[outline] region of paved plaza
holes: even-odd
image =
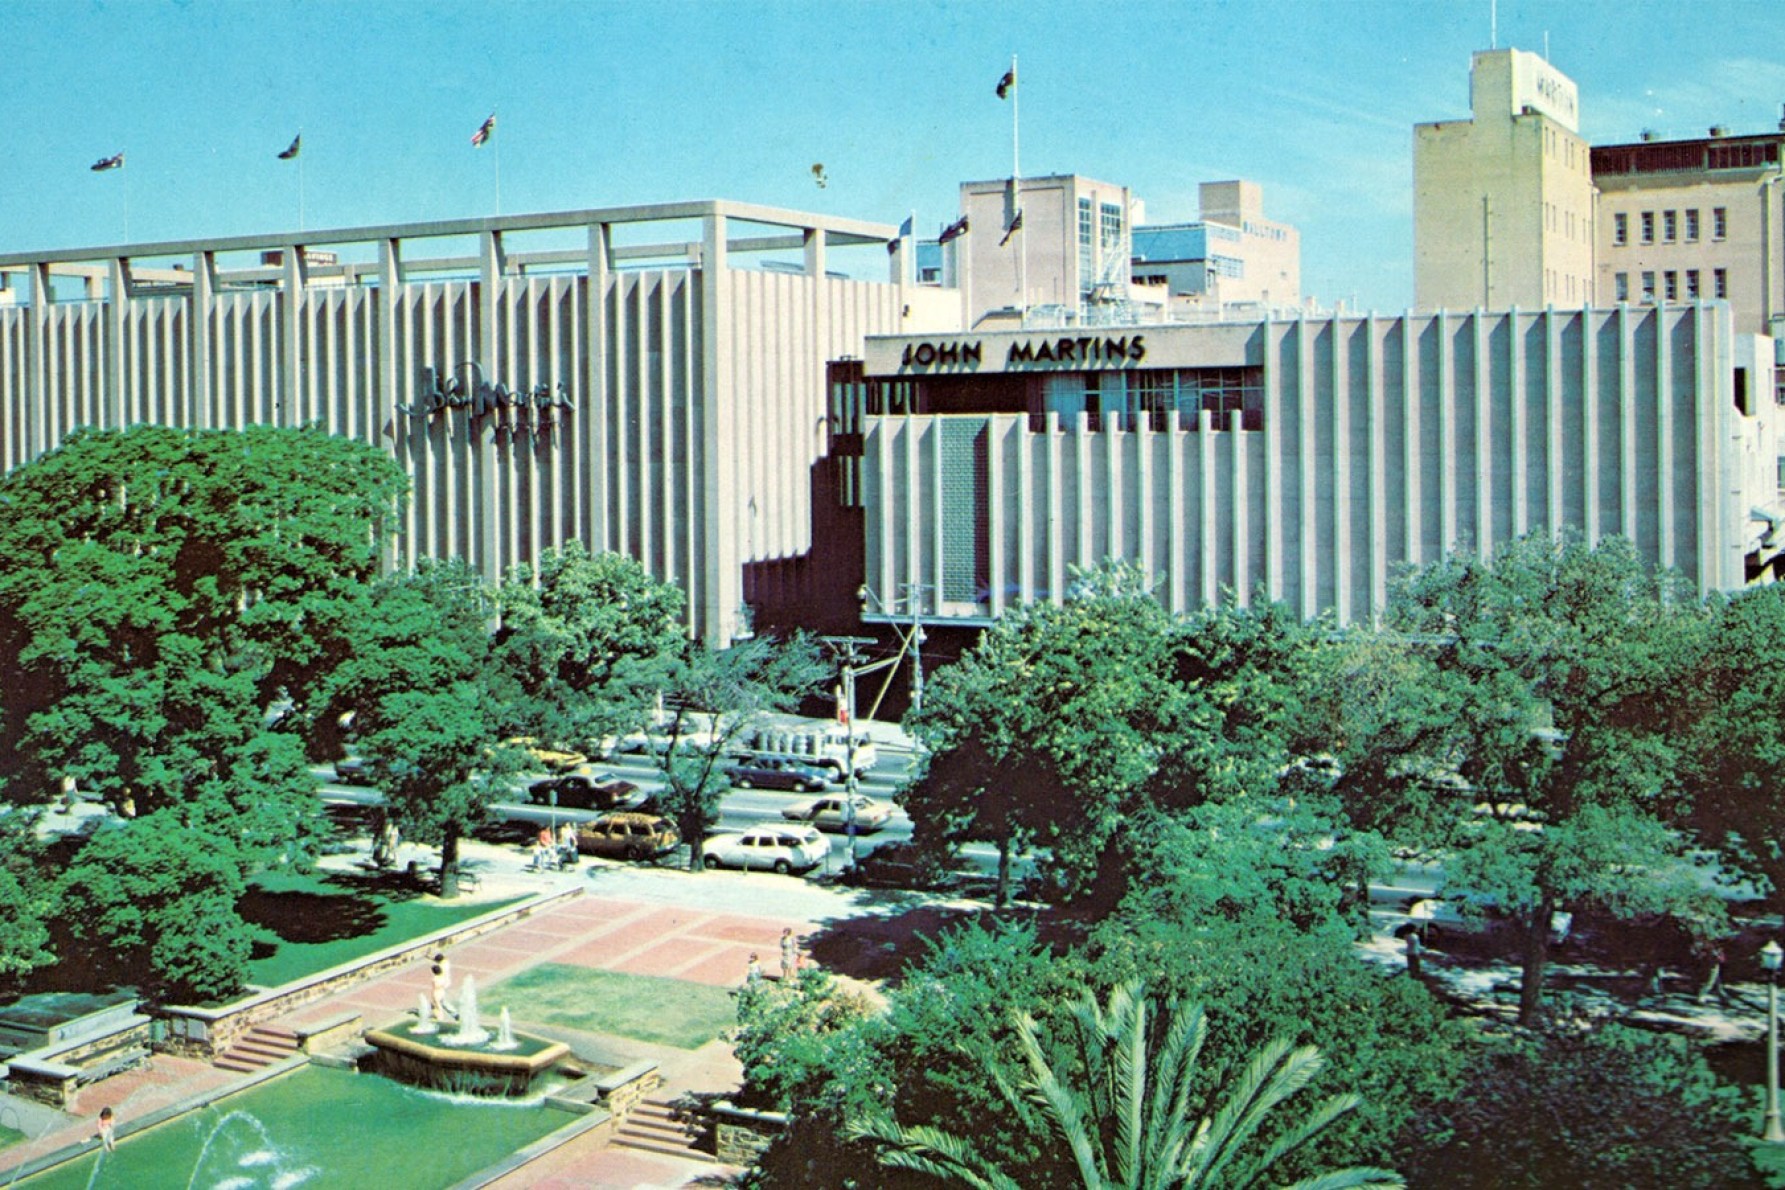
[[[765,970],[775,972],[782,928],[790,927],[803,938],[823,934],[844,920],[885,911],[875,898],[765,873],[693,873],[593,862],[572,873],[528,872],[525,848],[472,842],[465,846],[465,862],[482,880],[474,899],[493,902],[576,887],[584,894],[552,903],[514,922],[450,948],[454,994],[468,975],[483,989],[545,962],[733,988],[742,984],[751,952],[760,953]],[[112,1106],[128,1144],[128,1121],[229,1087],[245,1077],[198,1061],[157,1054],[148,1065],[84,1087],[69,1114],[8,1096],[0,1096],[0,1116],[9,1126],[16,1120],[31,1140],[0,1150],[0,1178],[23,1163],[92,1137],[99,1110]],[[611,1146],[583,1135],[491,1184],[510,1190],[526,1187],[642,1187],[686,1185],[730,1172],[712,1163]],[[670,1100],[687,1093],[725,1094],[737,1089],[742,1072],[723,1039],[689,1050],[616,1036],[534,1028],[569,1044],[580,1058],[611,1065],[656,1061],[664,1083],[651,1097]],[[431,986],[430,970],[420,963],[362,982],[268,1022],[297,1029],[358,1012],[362,1026],[375,1026],[412,1011]],[[330,865],[355,863],[358,856],[331,859]]]

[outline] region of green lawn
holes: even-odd
[[[275,987],[428,934],[521,900],[443,903],[423,899],[394,875],[317,873],[307,875],[279,872],[257,876],[238,908],[257,933],[248,980],[259,987]]]
[[[515,1020],[620,1036],[693,1050],[736,1024],[736,1007],[729,989],[662,977],[631,975],[547,962],[480,992],[479,1001],[486,1021],[506,1006]]]
[[[23,1132],[0,1124],[0,1150],[27,1139],[27,1135]]]

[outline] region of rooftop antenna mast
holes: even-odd
[[[1497,0],[1490,0],[1490,49],[1497,49]]]

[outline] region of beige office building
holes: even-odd
[[[1785,188],[1781,187],[1781,154],[1785,132],[1733,137],[1716,128],[1708,138],[1680,141],[1651,140],[1592,148],[1593,179],[1600,192],[1597,299],[1601,304],[1679,302],[1718,298],[1732,303],[1736,331],[1777,336],[1785,329]]]
[[[1164,290],[1177,313],[1203,309],[1221,311],[1295,310],[1301,303],[1299,231],[1293,226],[1265,218],[1261,186],[1253,181],[1230,180],[1200,184],[1200,219],[1184,223],[1141,225],[1133,228],[1133,281],[1141,289]]]
[[[1471,119],[1416,125],[1414,138],[1415,305],[1422,310],[1589,305],[1594,299],[1594,192],[1588,145],[1579,135],[1577,85],[1537,55],[1511,48],[1475,53],[1471,71]]]
[[[1095,318],[1097,309],[1120,309],[1128,303],[1132,226],[1145,212],[1128,188],[1076,175],[1025,177],[1013,185],[1010,178],[961,184],[961,209],[968,222],[968,232],[944,247],[954,251],[958,267],[944,277],[960,288],[966,326],[977,326],[988,319],[1001,324],[1019,324],[1025,310],[1056,325],[1064,319]],[[1023,213],[1021,226],[1012,231],[1018,209]]]

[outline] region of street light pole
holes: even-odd
[[[1785,952],[1776,940],[1770,940],[1761,948],[1760,957],[1768,976],[1767,1029],[1767,1081],[1763,1136],[1764,1141],[1770,1143],[1785,1143],[1785,1127],[1782,1127],[1780,1110],[1778,1012],[1777,995],[1778,975]]]

